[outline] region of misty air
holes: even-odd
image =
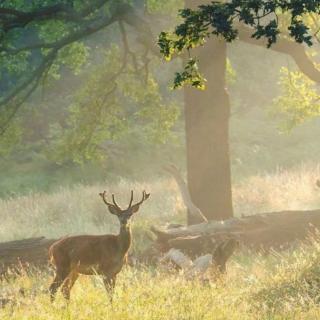
[[[115,320],[320,319],[320,145],[320,0],[258,0],[250,1],[228,0],[209,1],[199,0],[1,0],[0,5],[0,320],[63,320],[110,319]]]

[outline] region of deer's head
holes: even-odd
[[[110,213],[117,216],[121,225],[123,226],[127,225],[130,219],[134,213],[138,212],[140,206],[143,202],[149,198],[150,194],[147,194],[144,190],[143,192],[141,201],[137,202],[138,203],[133,204],[133,191],[131,191],[131,197],[129,205],[126,209],[123,209],[116,203],[114,194],[112,194],[112,203],[108,202],[106,198],[106,191],[102,192],[104,193],[99,193],[99,194],[108,208]]]

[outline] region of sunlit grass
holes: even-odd
[[[304,210],[320,208],[320,190],[316,185],[316,180],[320,178],[320,166],[304,164],[290,170],[280,169],[271,174],[261,174],[252,176],[233,188],[233,193],[235,212],[239,214],[252,214],[264,212],[268,212],[286,210]]]
[[[0,319],[46,319],[76,320],[87,319],[149,319],[241,319],[320,319],[320,249],[319,234],[307,244],[302,244],[294,250],[264,255],[247,251],[237,252],[228,264],[228,274],[220,280],[203,281],[199,279],[187,280],[183,275],[163,267],[127,267],[119,274],[113,303],[111,306],[100,277],[80,277],[72,291],[72,300],[68,306],[59,293],[55,303],[50,304],[47,290],[52,278],[52,271],[43,272],[31,275],[23,275],[0,283],[0,302],[6,305],[0,309]],[[134,250],[138,251],[147,245],[150,224],[158,225],[167,222],[183,222],[185,210],[175,183],[168,177],[151,184],[137,183],[123,180],[120,184],[108,184],[89,186],[77,186],[71,189],[64,189],[52,194],[34,194],[19,198],[0,201],[0,241],[36,236],[58,237],[66,234],[118,232],[118,223],[107,211],[97,193],[106,190],[115,193],[121,204],[126,205],[131,189],[135,190],[137,198],[141,196],[140,192],[144,189],[151,193],[151,198],[142,206],[133,223],[134,239]],[[278,171],[272,175],[256,176],[234,187],[234,202],[237,214],[290,209],[308,209],[320,207],[320,191],[315,186],[315,181],[320,175],[320,167],[302,166],[295,170],[289,171]]]
[[[118,220],[109,213],[98,194],[104,190],[108,192],[110,197],[113,192],[119,204],[126,207],[130,197],[130,190],[134,190],[134,196],[137,201],[141,199],[143,189],[151,193],[150,200],[146,201],[134,218],[133,224],[137,228],[141,225],[170,221],[181,220],[183,206],[174,181],[170,179],[166,179],[150,184],[122,180],[119,184],[111,184],[106,181],[103,185],[85,186],[79,185],[72,188],[62,188],[57,192],[50,194],[44,194],[38,193],[7,200],[0,200],[0,241],[36,236],[59,237],[66,234],[93,233],[97,234],[118,231]]]
[[[121,273],[118,280],[112,306],[99,278],[94,279],[87,277],[80,278],[72,292],[72,300],[69,305],[63,300],[62,296],[58,295],[57,300],[51,305],[48,295],[44,289],[48,286],[50,277],[44,273],[39,277],[30,278],[26,276],[18,278],[14,282],[7,285],[7,296],[12,299],[12,304],[8,304],[4,309],[0,310],[0,319],[212,319],[213,315],[218,319],[225,319],[227,315],[229,319],[237,319],[239,314],[239,307],[233,304],[233,300],[237,298],[239,292],[233,292],[231,288],[224,290],[221,283],[221,287],[205,284],[198,280],[186,281],[182,275],[165,272],[148,270],[136,270],[129,268]],[[24,297],[19,292],[21,287],[25,287]]]
[[[81,276],[71,292],[71,301],[68,305],[59,292],[55,303],[50,303],[47,289],[52,278],[51,272],[42,272],[38,274],[21,276],[3,283],[0,292],[0,299],[8,298],[9,302],[0,311],[0,319],[78,319],[149,319],[284,319],[320,319],[320,311],[319,302],[320,284],[319,280],[320,274],[320,242],[314,238],[310,244],[301,244],[300,248],[294,251],[266,256],[245,252],[238,252],[229,264],[227,275],[218,280],[211,277],[209,282],[198,279],[188,280],[180,273],[160,266],[156,268],[146,267],[133,268],[128,266],[119,274],[114,296],[113,303],[110,303],[100,278]]]
[[[129,199],[131,188],[135,191],[135,199],[140,199],[142,190],[152,193],[150,199],[144,203],[134,220],[134,227],[170,222],[184,222],[185,210],[178,188],[171,178],[163,178],[152,183],[140,183],[124,180],[117,184],[106,182],[102,184],[87,186],[78,185],[72,188],[62,188],[58,191],[50,194],[38,193],[27,196],[5,200],[0,200],[0,241],[4,241],[35,236],[58,237],[67,234],[118,232],[118,220],[108,213],[98,194],[105,189],[110,193],[115,193],[117,198],[122,205],[126,205]],[[236,215],[282,210],[309,209],[320,207],[320,189],[315,186],[315,181],[320,175],[320,166],[301,166],[289,171],[279,170],[273,174],[253,176],[240,184],[234,185],[233,190],[234,207]]]

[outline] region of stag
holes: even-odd
[[[53,302],[58,289],[62,285],[61,290],[66,300],[70,300],[70,292],[75,282],[80,274],[89,275],[102,275],[105,287],[111,298],[117,275],[121,270],[127,258],[127,254],[131,244],[132,234],[131,236],[130,217],[139,210],[141,204],[151,196],[143,190],[142,200],[133,205],[133,191],[131,191],[131,197],[129,205],[127,209],[122,210],[116,202],[113,193],[112,198],[113,203],[108,202],[106,198],[106,190],[102,193],[99,193],[111,214],[115,215],[119,219],[120,225],[120,231],[118,235],[107,234],[105,235],[84,235],[64,237],[53,244],[49,249],[49,256],[51,263],[56,267],[56,274],[49,288],[51,300]]]

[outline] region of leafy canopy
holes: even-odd
[[[92,160],[100,160],[107,152],[105,144],[130,134],[136,127],[149,141],[165,143],[178,115],[177,107],[173,97],[164,98],[165,92],[158,83],[156,76],[160,69],[155,65],[159,59],[154,55],[154,40],[146,12],[152,15],[177,12],[177,6],[182,4],[182,0],[171,0],[166,3],[156,0],[45,0],[5,0],[0,2],[0,154],[4,155],[12,150],[12,146],[21,142],[20,146],[43,144],[41,150],[46,150],[46,156],[58,163],[73,161],[77,163]],[[65,99],[55,96],[53,102],[49,101],[51,92],[57,92],[58,82],[62,83],[61,94],[65,94]],[[104,51],[104,57],[97,58],[99,50]],[[71,90],[67,81],[71,81]]]
[[[166,59],[170,60],[174,54],[180,54],[186,50],[189,51],[193,48],[205,44],[206,39],[213,35],[223,37],[228,43],[236,39],[242,26],[250,27],[252,31],[252,38],[259,39],[264,37],[267,41],[267,48],[276,42],[281,32],[299,43],[304,43],[311,47],[312,43],[312,35],[308,26],[304,23],[303,19],[304,15],[311,13],[320,14],[320,0],[232,0],[227,2],[213,1],[209,4],[205,5],[200,5],[198,9],[194,10],[188,8],[180,10],[179,14],[183,22],[177,26],[173,32],[162,32],[160,33],[158,42],[161,52]],[[203,80],[197,68],[196,59],[190,57],[190,61],[186,63],[185,70],[181,73],[177,73],[174,82],[174,88],[180,87],[185,84],[189,84],[197,88],[203,88]],[[290,16],[290,20],[286,30],[281,30],[278,16],[285,13]]]

